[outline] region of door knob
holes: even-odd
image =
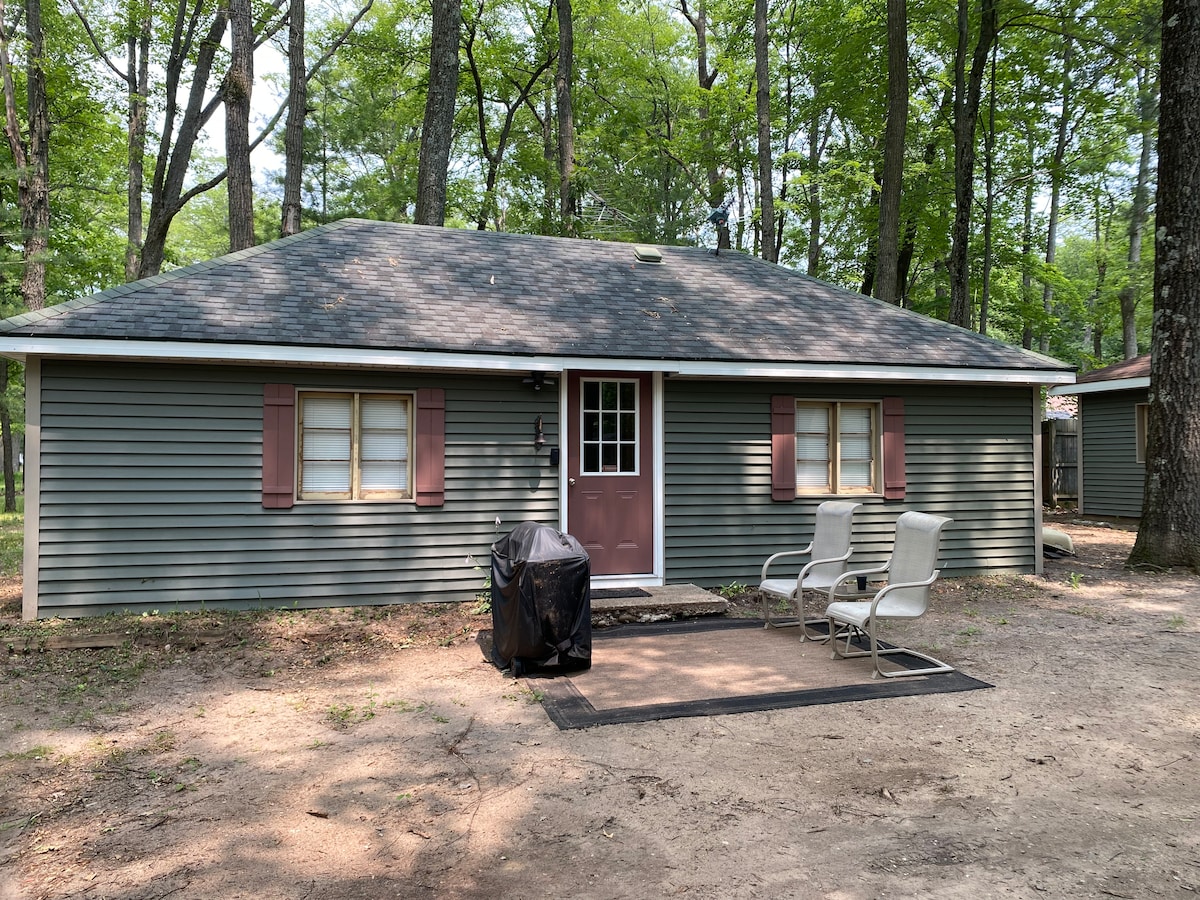
[[[576,483],[576,479],[572,477],[568,479],[568,484],[573,487]]]

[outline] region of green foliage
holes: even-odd
[[[22,565],[24,540],[23,513],[0,513],[0,577],[11,577],[20,574]]]
[[[1096,0],[1084,16],[1042,0],[1032,0],[1007,12],[976,125],[976,168],[969,279],[977,312],[982,302],[985,264],[989,269],[988,332],[1085,366],[1104,364],[1122,354],[1120,292],[1131,289],[1142,348],[1149,330],[1153,226],[1148,222],[1140,266],[1130,266],[1129,222],[1143,117],[1153,117],[1160,7],[1146,0]],[[730,200],[734,247],[755,252],[757,171],[751,12],[747,3],[722,0],[682,7],[667,0],[576,0],[573,98],[579,233],[584,236],[669,243],[714,243],[711,206]],[[811,0],[770,6],[772,120],[777,204],[784,262],[845,287],[860,289],[872,265],[885,112],[887,37],[885,7],[856,0]],[[350,215],[397,221],[412,219],[428,67],[429,7],[417,0],[376,0],[346,43],[325,61],[325,52],[346,27],[355,5],[315,4],[308,10],[308,65],[324,62],[309,82],[303,177],[304,226]],[[556,17],[536,0],[498,0],[464,7],[462,71],[448,191],[448,224],[528,232],[557,233],[559,187],[555,139]],[[128,173],[124,114],[129,98],[70,7],[44,5],[51,118],[52,224],[47,290],[52,302],[87,294],[122,280]],[[944,2],[909,0],[910,99],[901,229],[907,268],[903,304],[932,316],[947,316],[949,225],[954,216],[953,64],[958,32]],[[229,247],[225,190],[222,184],[188,201],[170,229],[167,266],[219,256]],[[130,11],[126,4],[87,0],[78,5],[108,62],[123,64]],[[174,7],[147,3],[151,32],[150,127],[162,127],[166,101],[161,73],[174,27]],[[188,186],[206,181],[222,170],[221,137],[211,126],[189,160]],[[20,241],[11,239],[0,251],[3,313],[19,310]],[[256,236],[261,243],[278,234],[278,170],[256,200]],[[0,171],[9,201],[0,205],[0,228],[16,236],[15,166],[3,145]],[[1057,257],[1047,265],[1048,199],[1055,185],[1060,199]],[[265,110],[287,85],[279,75],[260,78],[253,93]],[[25,44],[11,41],[17,106],[24,96]],[[201,34],[218,7],[210,0],[197,7]],[[701,84],[699,25],[705,37],[707,84]],[[151,133],[146,154],[148,178],[159,146]],[[983,242],[983,211],[991,204],[991,242]],[[1055,153],[1060,124],[1067,140],[1059,161]],[[212,84],[220,82],[225,57],[219,53]],[[978,6],[971,3],[972,36],[978,31]],[[267,143],[282,152],[282,128]]]

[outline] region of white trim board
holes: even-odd
[[[1145,376],[1137,377],[1090,382],[1057,386],[1049,390],[1049,394],[1054,396],[1121,391],[1125,390],[1148,389],[1150,385],[1150,376]]]
[[[0,336],[0,355],[24,361],[28,357],[214,364],[285,365],[458,371],[558,373],[569,369],[660,373],[672,377],[796,380],[863,381],[910,383],[1037,385],[1070,385],[1076,376],[1070,371],[1044,369],[961,368],[926,365],[900,365],[842,362],[755,362],[535,356],[523,356],[353,348],[98,339],[40,338],[20,336]]]

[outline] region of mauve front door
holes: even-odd
[[[591,557],[591,575],[630,575],[651,573],[653,566],[653,525],[652,380],[649,374],[574,373],[568,375],[567,419],[568,531],[580,541]]]

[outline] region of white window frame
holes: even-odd
[[[882,401],[868,400],[841,400],[833,401],[797,399],[796,404],[798,430],[801,409],[823,409],[827,411],[829,420],[827,480],[823,486],[810,486],[801,484],[800,473],[804,461],[799,456],[800,444],[799,433],[797,429],[796,488],[798,496],[883,496],[883,428]],[[841,433],[841,412],[843,408],[866,409],[870,410],[871,485],[862,487],[844,487],[840,484],[842,460]]]
[[[296,480],[296,500],[308,502],[393,502],[397,500],[412,501],[414,496],[415,396],[412,392],[401,392],[372,390],[306,389],[297,392]],[[307,400],[318,398],[349,399],[351,404],[350,467],[350,488],[346,491],[328,492],[304,491],[304,405]],[[362,404],[363,399],[401,400],[406,405],[406,490],[363,490],[362,482]]]

